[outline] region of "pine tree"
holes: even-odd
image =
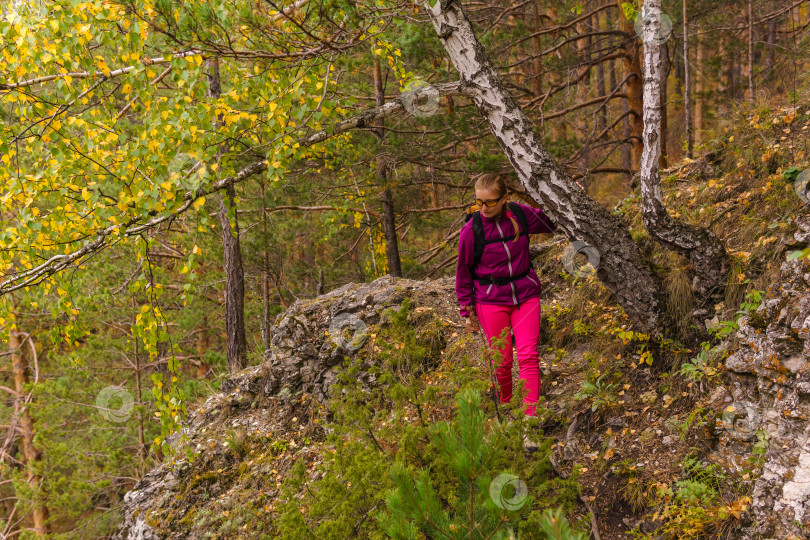
[[[520,481],[501,484],[504,490],[492,489],[498,479],[492,477],[495,452],[498,446],[494,439],[501,436],[499,432],[489,437],[485,437],[485,416],[481,409],[481,399],[478,390],[465,389],[456,396],[458,414],[454,423],[442,422],[435,425],[431,434],[436,445],[447,460],[456,476],[456,488],[451,498],[445,503],[438,497],[429,472],[425,469],[416,470],[398,463],[392,466],[391,473],[395,488],[386,495],[387,510],[378,517],[378,524],[389,537],[396,539],[435,538],[460,539],[515,539],[518,522],[531,510],[533,498]],[[541,519],[540,528],[547,537],[562,540],[584,540],[586,536],[572,531],[559,508],[555,513],[548,509]],[[507,494],[507,485],[512,485],[513,494]]]

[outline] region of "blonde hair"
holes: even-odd
[[[496,193],[497,197],[502,197],[508,193],[508,189],[505,181],[506,175],[504,174],[492,173],[486,173],[478,177],[474,184],[474,189],[485,189]],[[510,219],[516,232],[513,241],[517,241],[520,235],[520,229],[517,222],[514,217],[509,216]]]

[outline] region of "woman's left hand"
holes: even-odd
[[[477,316],[473,314],[467,318],[467,324],[465,330],[466,334],[474,333],[478,333],[480,329],[480,325]]]

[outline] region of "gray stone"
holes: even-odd
[[[735,404],[745,403],[745,411],[727,411],[728,404],[721,405],[716,399],[709,402],[723,419],[715,434],[720,438],[715,452],[720,463],[728,456],[737,456],[741,462],[750,456],[757,439],[756,429],[765,429],[770,438],[761,475],[756,478],[752,495],[751,525],[737,536],[744,539],[803,537],[801,529],[810,526],[810,377],[807,352],[810,329],[810,298],[808,294],[808,260],[785,260],[780,267],[780,274],[769,287],[757,312],[768,323],[754,322],[748,317],[741,317],[738,332],[728,340],[735,342],[735,348],[725,362],[732,382],[730,389]],[[794,237],[806,243],[810,236],[810,215],[796,220],[802,225]]]

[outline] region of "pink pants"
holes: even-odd
[[[519,308],[512,305],[499,305],[475,304],[476,313],[488,342],[492,346],[492,337],[499,337],[503,329],[510,326],[514,332],[521,379],[526,381],[527,394],[524,399],[524,414],[535,416],[535,407],[540,395],[541,381],[538,352],[541,306],[539,297],[534,297],[521,304]],[[513,358],[511,333],[507,330],[503,347],[500,351],[502,360],[496,367],[496,376],[500,390],[500,403],[509,403],[512,397],[512,372]]]

